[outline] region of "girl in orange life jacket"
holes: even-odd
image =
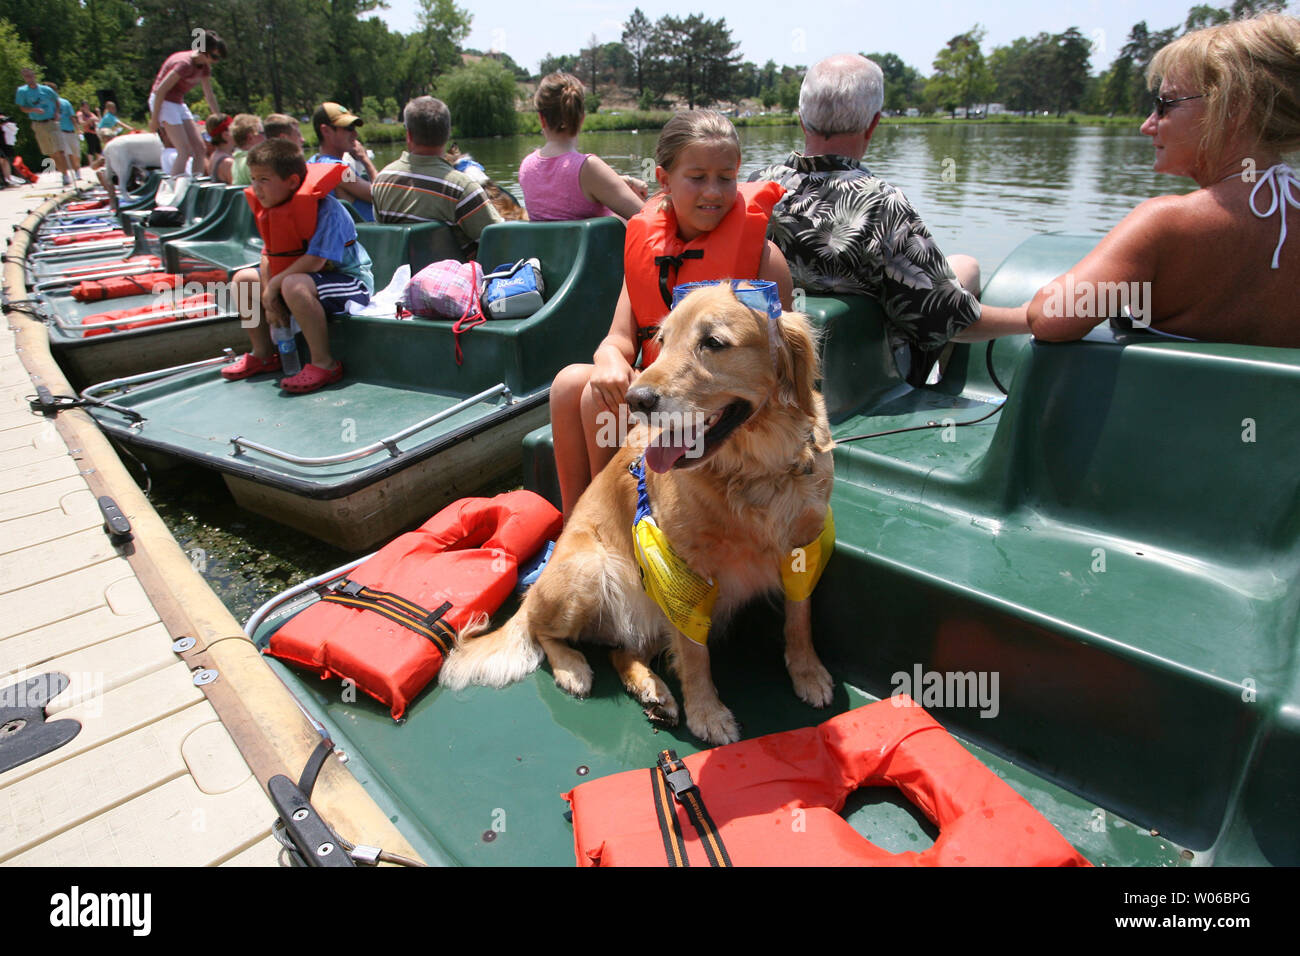
[[[342,378],[342,366],[330,353],[326,313],[345,312],[348,300],[366,304],[373,289],[370,258],[360,244],[349,216],[329,193],[338,185],[345,168],[336,164],[307,164],[300,149],[284,139],[272,139],[256,145],[249,153],[248,165],[253,185],[246,193],[264,243],[259,269],[242,269],[234,275],[231,286],[253,349],[221,372],[230,381],[281,369],[280,356],[274,349],[268,325],[285,327],[295,317],[310,347],[312,362],[279,383],[283,389],[296,394],[313,391]]]
[[[729,120],[713,111],[678,112],[663,129],[656,148],[656,177],[662,192],[629,221],[624,263],[625,279],[609,332],[597,349],[592,364],[567,366],[556,376],[549,395],[556,463],[565,518],[593,477],[611,460],[618,446],[601,439],[612,431],[601,426],[612,415],[626,421],[625,393],[639,371],[633,366],[640,352],[645,366],[658,354],[653,335],[670,302],[672,288],[686,282],[715,278],[762,279],[776,282],[783,308],[790,310],[793,287],[788,265],[778,248],[764,237],[767,218],[783,191],[772,183],[737,185],[741,156],[738,135]],[[680,264],[663,265],[654,260],[681,252]]]

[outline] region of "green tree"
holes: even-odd
[[[459,68],[439,77],[436,87],[438,97],[447,103],[457,135],[469,137],[514,134],[516,127],[515,96],[515,79],[509,70],[495,60],[484,59]]]
[[[1190,9],[1185,24],[1185,31],[1193,31],[1205,27],[1225,23],[1231,19],[1231,15],[1228,10],[1213,7],[1207,4],[1198,4]]]
[[[1064,32],[1051,37],[1052,48],[1050,58],[1050,85],[1055,94],[1055,106],[1058,118],[1068,110],[1077,109],[1081,104],[1088,85],[1091,44],[1076,27],[1070,27]]]
[[[15,26],[6,19],[0,18],[0,98],[5,113],[15,117],[26,117],[18,109],[13,96],[22,82],[21,69],[35,66],[32,50],[29,44],[23,40]],[[14,149],[35,172],[40,170],[40,155],[30,123],[15,119],[19,132]]]
[[[920,98],[920,89],[924,81],[919,71],[908,65],[898,56],[892,53],[872,53],[863,55],[877,64],[881,69],[884,76],[884,109],[893,112],[901,112],[912,106],[916,105]]]
[[[659,40],[671,80],[671,87],[685,97],[689,108],[694,109],[697,104],[706,105],[728,97],[732,94],[741,57],[724,18],[714,21],[706,20],[702,14],[693,14],[685,18],[665,16],[656,24]]]
[[[468,11],[456,6],[453,0],[419,0],[420,6],[417,52],[427,58],[426,74],[429,80],[461,65],[460,46],[469,34],[473,17]]]
[[[974,104],[985,101],[993,91],[994,84],[980,47],[986,31],[978,24],[969,31],[952,38],[936,56],[933,65],[935,73],[927,85],[941,105],[953,112],[958,106],[968,109]]]
[[[631,63],[632,72],[635,77],[638,97],[644,96],[646,88],[647,74],[653,60],[657,56],[655,28],[638,6],[623,25],[622,42],[628,53]]]

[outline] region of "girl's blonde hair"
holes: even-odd
[[[535,107],[552,131],[572,135],[576,134],[585,116],[585,93],[581,81],[568,73],[556,72],[545,77],[540,83],[534,98]]]
[[[1230,22],[1186,34],[1158,51],[1147,70],[1148,87],[1155,90],[1165,76],[1175,75],[1191,85],[1182,95],[1203,94],[1206,100],[1204,130],[1199,147],[1201,158],[1214,162],[1222,158],[1221,153],[1238,124],[1254,137],[1256,146],[1286,154],[1300,148],[1300,19],[1272,13],[1249,19]]]
[[[683,150],[691,145],[716,143],[729,145],[734,149],[739,166],[741,150],[738,134],[730,121],[720,113],[708,110],[691,110],[676,113],[663,128],[657,143],[655,156],[656,164],[670,171]]]

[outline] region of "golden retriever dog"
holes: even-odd
[[[503,627],[482,635],[486,627],[466,628],[442,669],[440,683],[454,689],[473,684],[505,686],[536,670],[544,652],[559,688],[581,697],[590,691],[593,673],[583,653],[572,645],[580,639],[610,646],[612,661],[625,686],[654,719],[676,724],[679,712],[677,701],[649,663],[663,648],[680,679],[687,726],[696,737],[715,745],[739,740],[739,725],[713,687],[708,649],[681,633],[642,588],[632,531],[639,489],[630,468],[644,455],[646,486],[655,522],[689,568],[718,585],[712,619],[717,622],[754,597],[781,590],[781,564],[821,534],[833,481],[832,442],[822,398],[814,388],[818,373],[815,343],[806,316],[785,312],[778,320],[743,305],[725,284],[692,292],[663,322],[660,358],[634,381],[626,397],[633,412],[655,421],[683,422],[682,429],[636,426],[625,444],[579,499],[549,562],[515,614]],[[833,682],[812,647],[809,601],[785,600],[785,659],[797,696],[814,707],[830,704]]]

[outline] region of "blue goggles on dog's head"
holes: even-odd
[[[688,283],[676,286],[673,291],[672,307],[676,308],[684,298],[696,289],[718,285],[724,282],[729,282],[732,290],[738,300],[748,307],[764,313],[774,320],[779,319],[783,310],[775,282],[764,280],[732,280],[707,280]]]

